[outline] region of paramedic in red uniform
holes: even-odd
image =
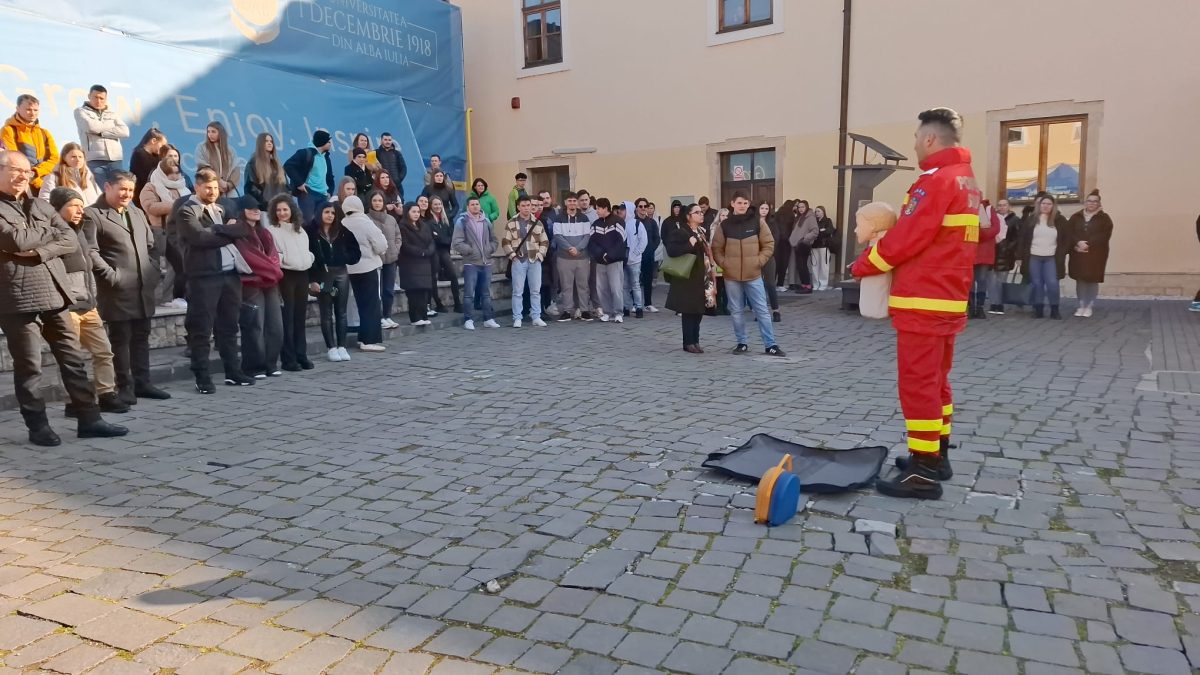
[[[877,482],[878,491],[892,497],[938,499],[943,494],[940,482],[952,476],[948,454],[953,404],[948,376],[952,366],[955,336],[964,329],[979,232],[980,193],[973,174],[969,149],[960,146],[963,119],[949,108],[936,108],[920,113],[915,148],[922,173],[910,188],[896,225],[874,246],[866,250],[850,268],[856,279],[892,271],[889,312],[897,333],[898,389],[908,437],[909,460],[896,462],[902,471],[892,480]]]

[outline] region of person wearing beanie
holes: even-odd
[[[137,179],[130,172],[109,170],[103,195],[84,211],[82,228],[89,241],[92,267],[95,272],[99,313],[106,324],[113,352],[117,391],[121,400],[130,406],[136,404],[139,398],[162,400],[169,399],[170,395],[152,384],[150,378],[150,349],[151,319],[155,314],[159,272],[158,258],[154,254],[154,235],[145,213],[132,204]]]
[[[347,273],[359,316],[358,342],[360,351],[379,352],[386,350],[382,340],[382,309],[380,293],[379,271],[383,265],[382,258],[388,251],[388,243],[381,229],[366,215],[362,200],[357,196],[347,196],[340,204],[344,217],[341,225],[354,236],[360,246],[360,257],[357,262],[347,265]]]
[[[82,230],[85,202],[83,196],[73,188],[57,187],[48,194],[48,201],[75,233],[79,247],[71,253],[62,257],[74,302],[68,307],[70,322],[79,338],[82,347],[92,355],[93,381],[102,412],[126,413],[131,408],[117,397],[112,351],[107,332],[97,309],[95,279],[88,254],[89,244]],[[65,411],[67,417],[76,418],[77,413],[72,403],[68,402]]]
[[[305,221],[311,220],[329,198],[334,189],[334,177],[330,154],[332,146],[332,138],[329,132],[319,128],[313,135],[311,147],[298,149],[283,165],[289,182],[293,187],[293,194],[299,203]]]
[[[374,180],[368,168],[367,157],[367,151],[361,148],[354,148],[352,151],[352,161],[344,168],[344,176],[349,177],[354,179],[358,195],[363,196],[367,195],[374,187]]]
[[[1100,284],[1103,283],[1109,251],[1109,243],[1113,228],[1112,219],[1102,209],[1099,189],[1093,189],[1085,199],[1083,210],[1072,215],[1068,222],[1070,242],[1068,273],[1076,282],[1078,306],[1074,316],[1088,318],[1092,317],[1093,306],[1098,296]]]

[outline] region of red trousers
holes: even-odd
[[[939,452],[941,438],[950,436],[953,399],[948,377],[952,367],[955,335],[933,336],[903,331],[897,331],[898,386],[900,402],[905,421],[910,452]]]

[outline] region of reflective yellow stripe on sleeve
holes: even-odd
[[[927,432],[940,431],[943,426],[943,419],[932,420],[910,419],[906,421],[906,427],[907,431]]]
[[[889,307],[899,309],[910,309],[949,313],[966,313],[968,306],[967,301],[909,297],[904,297],[892,295],[889,299]]]
[[[945,227],[966,227],[979,225],[979,216],[976,214],[953,214],[944,216],[942,224]]]
[[[943,406],[942,411],[943,416],[949,416],[953,415],[954,411],[953,404],[948,404]]]
[[[886,262],[878,252],[878,246],[873,246],[868,255],[868,260],[880,270],[884,272],[891,271],[894,267]]]

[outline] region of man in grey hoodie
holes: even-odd
[[[558,303],[561,313],[557,320],[561,322],[569,321],[573,318],[591,322],[591,298],[589,290],[589,276],[592,265],[587,250],[591,229],[587,216],[580,210],[578,197],[572,194],[567,196],[564,210],[557,214],[553,228],[556,251],[556,263],[560,288]]]
[[[472,194],[468,199],[466,212],[459,215],[455,222],[452,238],[451,249],[462,257],[464,286],[463,309],[465,330],[475,330],[473,315],[477,296],[480,301],[480,307],[486,328],[500,328],[495,320],[491,297],[491,272],[492,258],[496,251],[497,244],[490,221],[483,213],[478,197]]]

